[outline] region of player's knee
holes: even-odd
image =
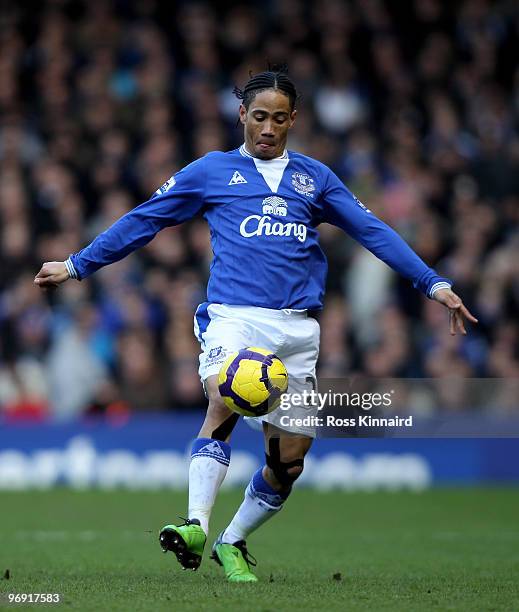
[[[279,460],[276,460],[267,455],[267,468],[272,478],[272,475],[280,485],[284,487],[291,487],[300,476],[302,474],[304,467],[304,459],[297,459],[291,462],[283,462]]]
[[[204,386],[208,402],[207,414],[199,436],[212,438],[216,440],[229,441],[232,432],[238,420],[239,415],[230,411],[226,406],[219,392],[215,376],[207,380]]]
[[[302,465],[295,466],[287,469],[287,478],[294,482],[300,477],[302,473],[304,468],[304,464],[300,464]]]
[[[219,394],[217,394],[209,397],[208,406],[207,412],[211,414],[226,413],[229,412],[222,398]]]
[[[230,412],[226,406],[220,394],[216,380],[211,377],[204,382],[204,389],[208,402],[208,414],[218,416],[228,414]]]

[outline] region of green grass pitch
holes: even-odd
[[[249,549],[258,559],[259,584],[227,585],[219,567],[207,556],[198,572],[182,571],[173,554],[161,554],[157,541],[158,529],[184,512],[187,495],[176,492],[78,492],[59,490],[44,492],[0,493],[0,598],[5,606],[6,593],[61,593],[63,602],[53,609],[92,610],[256,611],[325,610],[439,610],[519,611],[519,489],[441,489],[418,493],[318,493],[302,489],[296,490],[283,512],[249,539]],[[213,515],[212,537],[223,527],[242,497],[241,491],[221,493]],[[36,609],[50,606],[34,605],[10,609]]]

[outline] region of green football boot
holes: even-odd
[[[164,553],[169,551],[173,552],[184,569],[189,569],[196,570],[200,566],[203,552],[206,541],[206,535],[197,519],[185,519],[185,523],[179,526],[173,525],[167,525],[160,530],[159,541]]]
[[[211,558],[215,560],[219,565],[223,566],[227,578],[229,582],[257,582],[258,578],[250,571],[250,566],[256,566],[256,560],[247,550],[245,540],[238,541],[233,544],[229,544],[221,542],[223,531],[213,545]]]

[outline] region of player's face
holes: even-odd
[[[293,124],[296,116],[296,111],[291,111],[289,97],[280,91],[269,89],[257,94],[250,104],[248,110],[241,104],[240,109],[240,120],[244,127],[246,149],[254,156],[258,158],[268,160],[282,155],[286,145],[288,131]]]

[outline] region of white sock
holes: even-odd
[[[189,490],[188,519],[198,519],[204,532],[208,534],[210,517],[217,493],[226,475],[230,459],[231,449],[230,445],[222,441],[206,438],[198,438],[193,442],[189,472]]]
[[[264,479],[262,473],[261,467],[253,476],[249,484],[246,489],[244,499],[241,505],[229,525],[223,533],[222,538],[223,543],[233,544],[238,541],[247,539],[248,535],[254,531],[271,518],[281,509],[289,493],[281,493],[274,490]]]

